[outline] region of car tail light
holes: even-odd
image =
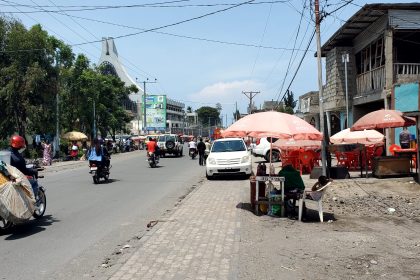
[[[256,145],[259,145],[260,143],[260,138],[257,138],[256,143]]]

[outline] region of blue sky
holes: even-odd
[[[204,106],[213,106],[218,102],[222,104],[223,114],[227,116],[230,125],[236,101],[240,111],[245,113],[248,101],[241,91],[261,91],[255,98],[255,103],[258,107],[265,100],[276,100],[283,95],[293,75],[315,27],[308,6],[310,1],[300,0],[284,1],[256,0],[254,5],[244,5],[205,17],[159,30],[173,35],[150,32],[115,40],[119,54],[129,74],[140,81],[157,78],[158,83],[148,85],[147,92],[151,94],[166,94],[170,98],[181,101],[195,109]],[[85,20],[80,17],[143,29],[155,28],[185,20],[230,7],[216,4],[236,4],[244,2],[240,0],[114,0],[104,1],[92,0],[88,1],[70,0],[20,0],[0,1],[2,13],[20,19],[27,27],[39,22],[51,34],[61,39],[70,45],[98,40],[103,37],[114,37],[135,32],[140,30]],[[291,88],[296,97],[309,91],[318,89],[316,60],[314,54],[316,47],[314,39]],[[353,14],[366,2],[357,0],[325,18],[321,26],[321,42],[323,43]],[[163,3],[153,7],[139,7],[82,11],[65,11],[60,13],[34,13],[24,14],[20,11],[58,10],[81,9],[77,6],[89,6],[154,4]],[[72,47],[75,53],[85,53],[94,64],[99,60],[101,42]],[[321,0],[321,9],[329,13],[347,1],[331,0]],[[266,48],[234,45],[178,37],[183,36],[241,44],[270,47]],[[297,49],[282,89],[282,85],[293,48]],[[297,33],[302,11],[304,15],[301,21],[299,34]],[[196,6],[209,3],[211,6]],[[179,7],[161,7],[174,5]],[[16,6],[16,4],[33,6]]]

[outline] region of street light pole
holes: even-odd
[[[157,81],[156,77],[155,80],[152,82],[147,78],[146,81],[143,81],[143,88],[144,92],[143,99],[143,112],[144,116],[143,123],[143,128],[145,132],[146,135],[147,133],[147,128],[146,111],[146,83],[154,83],[158,82]]]
[[[348,76],[347,78],[348,72],[347,64],[349,61],[349,54],[347,53],[342,55],[342,62],[344,63],[345,69],[345,88],[346,106],[346,121],[347,123],[346,128],[350,127],[349,126],[349,111],[348,94]]]

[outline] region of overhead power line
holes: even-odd
[[[61,6],[57,6],[45,5],[39,7],[46,8],[60,8],[62,12],[76,12],[85,11],[104,10],[111,9],[134,8],[177,8],[200,7],[215,7],[226,6],[233,7],[237,5],[237,3],[228,3],[206,4],[197,4],[169,5],[184,2],[188,2],[191,0],[180,0],[176,1],[171,1],[156,3],[139,4],[127,5],[103,5],[93,6],[81,5],[77,6],[75,5]],[[254,5],[273,4],[286,3],[292,0],[280,0],[278,1],[263,1],[252,3],[248,3],[245,5]],[[7,12],[8,13],[34,13],[53,12],[57,12],[57,10],[37,10],[35,11]],[[2,5],[4,6],[17,7],[36,8],[36,6],[16,3],[12,5]]]
[[[246,43],[225,41],[213,39],[198,37],[184,35],[159,31],[149,31],[154,33],[159,34],[181,38],[208,42],[229,45],[248,47],[257,48],[277,50],[290,51],[304,51],[304,49],[296,48],[296,49],[284,47],[279,47],[259,45]],[[130,29],[143,31],[148,30],[143,28],[121,24],[107,21],[84,17],[69,14],[59,11],[54,12],[54,13],[71,17],[76,19],[80,19],[92,22],[95,22],[108,25]],[[15,51],[10,51],[8,52],[30,51],[32,50],[17,50]],[[15,2],[4,0],[0,0],[0,1],[10,3],[15,3]],[[32,49],[36,51],[41,49]]]
[[[287,93],[289,91],[292,84],[295,78],[298,73],[304,59],[305,58],[311,44],[316,32],[315,33],[315,29],[308,43],[306,50],[302,56],[302,57],[296,70],[286,90],[281,99],[277,99],[277,101],[278,103],[282,101]],[[278,104],[277,107],[279,106]]]

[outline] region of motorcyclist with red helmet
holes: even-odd
[[[149,142],[147,144],[147,153],[149,154],[156,153],[154,154],[158,155],[158,152],[159,148],[157,144],[157,142],[155,138],[149,138]]]
[[[10,148],[11,152],[10,165],[15,167],[19,170],[25,175],[34,177],[35,179],[29,179],[30,182],[35,195],[36,197],[38,194],[38,185],[37,180],[35,180],[38,176],[38,172],[36,169],[28,168],[26,166],[26,162],[21,153],[25,150],[26,146],[25,139],[18,135],[13,135],[10,141]]]

